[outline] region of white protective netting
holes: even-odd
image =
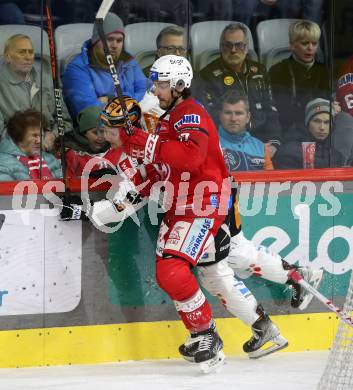
[[[331,350],[328,359],[324,372],[320,380],[317,390],[353,390],[353,327],[341,321],[340,322],[336,336]],[[353,272],[352,275],[346,299],[344,306],[344,310],[348,315],[353,316]]]

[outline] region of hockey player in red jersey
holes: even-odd
[[[280,334],[279,330],[242,281],[236,279],[232,270],[226,262],[230,244],[230,230],[228,226],[231,220],[235,220],[234,213],[228,213],[227,217],[216,235],[214,248],[210,249],[197,264],[198,275],[202,285],[213,295],[217,297],[229,312],[243,321],[247,325],[251,327],[255,335],[245,343],[243,348],[250,358],[258,358],[286,347],[289,343]],[[97,227],[114,222],[120,222],[146,204],[153,184],[159,180],[162,184],[169,175],[167,167],[149,165],[136,167],[134,160],[122,153],[118,132],[118,128],[125,126],[125,120],[119,99],[115,98],[106,105],[101,115],[103,119],[105,139],[111,143],[111,153],[106,155],[105,161],[107,166],[114,166],[121,179],[112,199],[94,202],[91,210],[90,217]],[[62,219],[88,219],[80,204],[66,203],[62,213]],[[193,334],[185,343],[180,346],[179,351],[186,360],[194,361],[195,345],[198,341]],[[135,125],[139,125],[138,117],[134,108],[137,102],[132,105],[125,101],[131,122]],[[118,151],[119,159],[118,164],[115,161],[114,150]],[[95,165],[91,165],[90,169],[96,174]],[[145,182],[147,170],[149,182]],[[107,160],[110,156],[114,156],[114,160]],[[266,349],[261,348],[264,344],[268,345]]]
[[[215,241],[215,253],[207,252],[199,262],[197,267],[201,283],[211,294],[219,298],[226,308],[234,315],[238,317],[252,328],[254,335],[249,341],[244,344],[244,351],[252,358],[261,357],[285,347],[288,343],[280,334],[279,330],[273,323],[244,284],[234,278],[233,267],[237,272],[246,271],[253,272],[261,268],[264,277],[283,283],[288,279],[288,271],[283,267],[284,263],[279,256],[260,248],[256,248],[252,243],[244,238],[241,233],[239,213],[236,213],[235,192],[233,202],[235,206],[231,208],[231,212],[222,227],[218,232]],[[112,202],[107,200],[96,202],[92,208],[96,211],[90,216],[98,219],[102,223],[118,222],[128,216],[121,213],[116,213],[116,208],[111,205],[119,200],[129,208],[131,196],[127,197],[127,191],[131,190],[134,192],[133,186],[128,185],[120,187]],[[119,100],[116,98],[107,105],[102,114],[106,127],[105,131],[107,139],[114,147],[119,147],[117,127],[123,126],[125,122]],[[181,345],[180,352],[186,359],[194,361],[195,345],[199,339],[193,334],[185,344]],[[297,307],[301,302],[302,292],[293,289],[292,306]],[[166,168],[163,173],[156,179],[164,181],[169,176]],[[273,345],[264,350],[260,348],[269,340]],[[231,234],[231,254],[227,259]],[[136,207],[139,207],[146,203],[146,198]],[[118,164],[117,168],[121,173],[122,164]],[[132,179],[134,185],[142,182]],[[121,162],[129,160],[124,155]],[[144,191],[143,197],[149,196],[148,192]],[[232,227],[237,219],[237,225]],[[136,120],[132,123],[137,124]]]
[[[352,115],[353,115],[353,56],[351,56],[342,68],[340,72],[340,76],[337,83],[336,96],[337,101],[340,103],[342,110]]]
[[[166,192],[171,201],[160,228],[157,245],[156,276],[158,284],[174,302],[181,319],[195,340],[195,350],[194,359],[195,363],[216,364],[224,359],[222,351],[223,344],[215,328],[210,306],[190,268],[196,265],[202,255],[212,243],[227,214],[230,192],[230,185],[227,170],[219,144],[217,129],[207,112],[190,95],[190,89],[193,73],[190,63],[183,57],[168,55],[160,58],[153,63],[150,74],[154,85],[154,92],[159,100],[161,108],[166,109],[166,114],[157,129],[157,134],[148,134],[137,128],[131,136],[120,130],[120,136],[124,149],[128,155],[142,160],[144,164],[163,163],[171,169],[168,181],[171,185],[166,186]]]

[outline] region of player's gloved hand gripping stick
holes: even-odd
[[[304,288],[312,294],[327,307],[332,311],[344,322],[349,325],[353,327],[353,321],[352,317],[339,308],[333,304],[331,300],[322,295],[318,290],[313,287],[307,282],[304,279],[296,270],[292,270],[289,274],[289,278],[300,284]]]

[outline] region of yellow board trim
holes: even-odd
[[[51,365],[86,364],[116,361],[179,358],[178,347],[185,340],[187,333],[180,321],[163,321],[158,322],[87,326],[82,326],[40,329],[0,331],[0,367],[21,367]],[[311,350],[326,350],[331,347],[338,325],[337,317],[329,313],[314,313],[271,317],[281,330],[281,334],[289,340],[289,347],[283,351],[292,352]],[[225,344],[224,350],[227,356],[243,354],[242,345],[250,336],[250,328],[246,326],[236,318],[216,319],[218,330]]]

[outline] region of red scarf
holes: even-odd
[[[44,159],[40,159],[40,156],[17,156],[18,160],[25,166],[28,167],[29,175],[30,178],[34,180],[37,179],[53,179],[53,176],[51,172]],[[41,174],[40,176],[41,172],[42,170],[42,176]]]

